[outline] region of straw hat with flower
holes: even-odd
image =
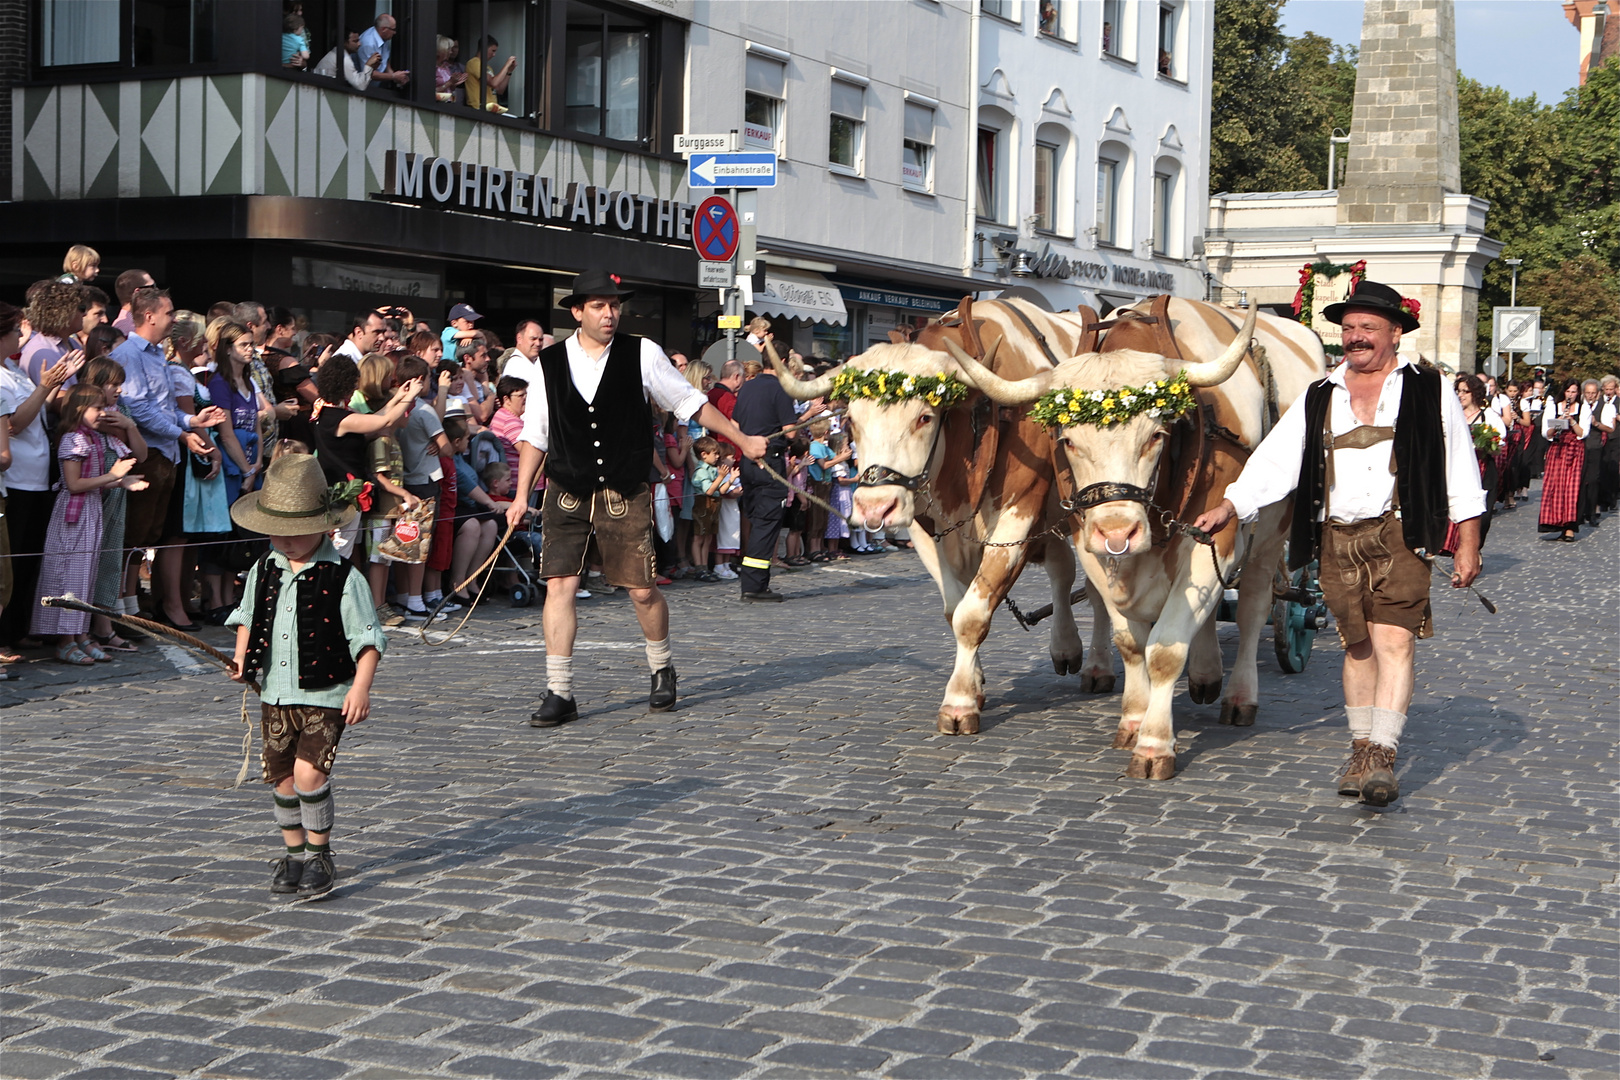
[[[345,490],[349,485],[328,486],[322,467],[312,454],[289,454],[272,462],[266,472],[262,489],[242,496],[231,506],[231,517],[235,523],[252,532],[274,536],[296,536],[328,531],[348,524],[358,512],[352,502],[354,496]]]

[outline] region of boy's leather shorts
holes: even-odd
[[[263,705],[261,713],[263,781],[274,784],[293,775],[295,759],[303,759],[324,773],[330,774],[345,723],[340,709],[307,705]]]
[[[652,508],[649,488],[644,483],[626,495],[606,488],[585,497],[566,491],[554,481],[547,486],[541,510],[542,538],[540,576],[546,579],[581,575],[584,571],[593,533],[603,565],[603,573],[609,584],[633,589],[652,588],[655,580],[655,557],[652,536]]]

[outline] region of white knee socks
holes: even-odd
[[[555,656],[548,654],[546,658],[547,684],[549,690],[560,697],[572,700],[573,656]]]
[[[1371,742],[1393,750],[1397,749],[1406,719],[1406,713],[1393,710],[1371,707]]]
[[[645,646],[647,660],[651,671],[655,673],[672,664],[672,649],[668,635],[663,639],[657,642],[648,639]]]
[[[1372,718],[1373,708],[1369,706],[1353,707],[1347,706],[1346,711],[1350,733],[1354,739],[1369,739],[1372,731]]]

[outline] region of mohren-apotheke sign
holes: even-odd
[[[533,173],[391,150],[386,153],[383,198],[436,209],[457,210],[500,218],[603,231],[672,242],[689,242],[695,207],[693,203],[572,182],[559,194],[554,178]]]

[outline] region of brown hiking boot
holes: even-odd
[[[1365,738],[1355,738],[1352,743],[1352,752],[1339,781],[1338,794],[1344,797],[1359,798],[1362,793],[1362,788],[1369,766],[1369,755],[1373,745]]]
[[[1368,766],[1361,788],[1362,800],[1371,805],[1381,807],[1388,805],[1399,798],[1399,788],[1393,771],[1396,758],[1396,750],[1376,744],[1370,744]]]

